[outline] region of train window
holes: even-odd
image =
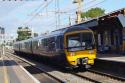
[[[42,39],[42,43],[44,47],[48,46],[48,39]]]
[[[60,36],[57,36],[56,41],[56,48],[59,49],[60,49]]]
[[[68,50],[69,51],[75,51],[82,50],[81,47],[81,34],[79,33],[71,35],[70,34],[67,38],[67,42],[68,46],[67,44]]]
[[[30,41],[26,42],[25,43],[26,50],[27,49],[31,48],[30,47]]]
[[[64,39],[61,35],[60,40],[60,48],[63,49],[64,41]]]
[[[41,40],[43,47],[44,45],[44,39]]]
[[[44,46],[47,46],[47,39],[44,39]]]
[[[38,43],[38,48],[41,44],[41,40],[39,38]]]
[[[22,43],[22,49],[26,48],[25,47],[24,43]]]
[[[34,40],[36,41],[33,41],[33,48],[36,49],[38,48],[38,41]]]
[[[76,33],[78,34],[68,35],[67,38],[67,47],[69,51],[75,51],[88,49],[92,49],[94,44],[93,37],[92,33]]]
[[[38,42],[39,44],[38,40],[35,41],[36,49],[38,49]]]
[[[44,39],[42,39],[41,42],[43,46],[45,46],[44,41]]]
[[[57,36],[56,40],[56,44],[58,45],[56,45],[58,49],[63,49],[63,37],[61,36]]]
[[[74,34],[69,36],[68,35],[68,40],[67,44],[68,42],[68,47],[76,47],[80,46],[81,42],[80,41],[80,34]]]
[[[92,33],[82,33],[82,46],[88,45],[92,45],[93,43],[93,37]]]
[[[48,45],[50,50],[54,50],[55,48],[55,44],[56,46],[55,41],[55,37],[52,37],[48,39],[49,41],[48,40]]]

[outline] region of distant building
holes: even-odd
[[[5,34],[5,28],[0,27],[0,34]]]
[[[12,48],[13,44],[15,40],[15,39],[12,35],[8,34],[5,34],[5,38],[4,43],[5,44],[7,48]]]
[[[0,28],[0,44],[2,44],[4,42],[5,38],[5,28],[1,27]]]

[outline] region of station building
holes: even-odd
[[[118,10],[107,14],[103,16],[96,18],[80,24],[76,25],[73,26],[80,26],[78,25],[86,26],[93,30],[95,36],[96,46],[97,48],[97,52],[104,53],[125,53],[125,8]]]

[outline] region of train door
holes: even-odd
[[[49,40],[48,43],[49,51],[54,51],[55,49],[55,37],[52,37],[47,40]]]
[[[31,49],[31,54],[33,54],[33,43],[32,45],[33,41],[31,39],[31,42],[30,49],[31,47],[30,51]]]
[[[32,44],[33,43],[32,47],[33,45],[33,52],[34,54],[38,54],[38,41],[37,40],[33,40]]]
[[[37,41],[38,41],[38,53],[40,56],[41,52],[41,39],[39,37]]]
[[[61,36],[57,36],[56,39],[56,51],[64,49],[63,48],[63,37]]]

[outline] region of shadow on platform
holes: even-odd
[[[114,53],[110,54],[104,54],[98,53],[97,56],[97,58],[107,58],[120,57],[125,57],[125,55],[123,54],[112,54]]]
[[[18,65],[14,60],[0,60],[0,66],[13,66]]]

